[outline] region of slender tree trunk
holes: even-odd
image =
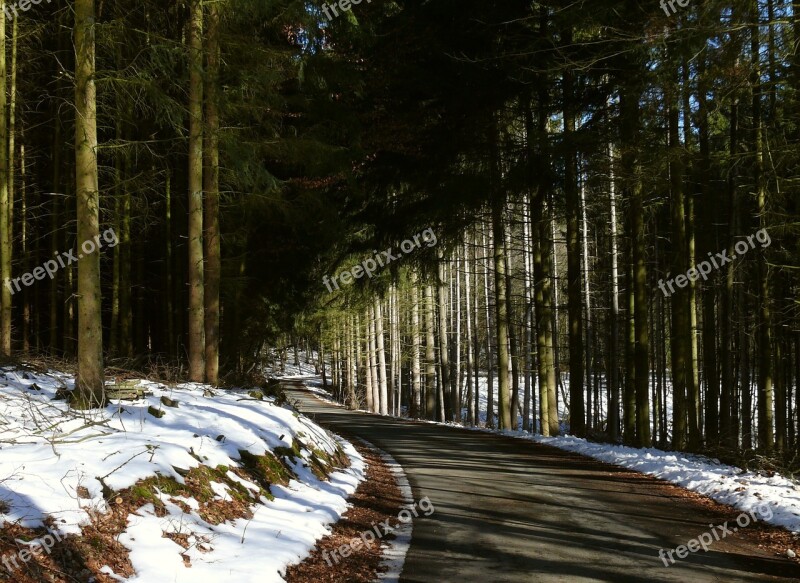
[[[203,239],[203,51],[202,47],[203,25],[203,5],[201,0],[190,0],[188,32],[190,78],[189,83],[189,155],[188,184],[189,188],[188,257],[189,300],[188,339],[189,377],[191,381],[203,382],[205,378],[205,337]]]
[[[355,395],[356,373],[354,373],[355,364],[354,351],[355,347],[354,338],[354,316],[351,312],[346,321],[345,334],[346,365],[347,369],[346,378],[347,382],[346,387],[346,394],[344,402],[350,409],[355,401]]]
[[[510,355],[511,387],[510,409],[511,415],[511,428],[515,430],[518,428],[519,394],[519,365],[517,332],[516,334],[512,288],[512,276],[511,235],[512,227],[511,222],[505,230],[504,244],[506,291],[507,319]]]
[[[580,191],[580,210],[582,217],[582,248],[583,282],[583,302],[585,313],[586,342],[585,347],[585,360],[587,384],[587,395],[590,395],[589,384],[592,378],[593,366],[592,350],[594,343],[592,324],[590,285],[590,277],[591,271],[589,261],[588,228],[586,201],[586,181],[581,178]],[[587,428],[591,430],[593,426],[592,401],[588,397],[586,402]],[[598,399],[594,400],[596,406]],[[598,421],[595,415],[594,420]]]
[[[506,261],[504,245],[505,236],[503,214],[505,202],[499,191],[499,187],[495,186],[493,190],[492,215],[492,223],[494,248],[493,259],[495,291],[495,316],[498,362],[498,413],[499,429],[504,430],[512,429],[509,377],[508,318],[508,306],[506,292]]]
[[[472,322],[473,314],[471,298],[471,286],[470,267],[467,242],[465,242],[463,248],[463,256],[462,261],[464,276],[464,291],[465,311],[464,309],[466,332],[465,340],[466,364],[466,381],[467,423],[472,426],[475,426],[477,421],[475,404],[476,404],[472,380],[473,376],[478,374],[475,364],[476,362],[473,351]]]
[[[532,397],[532,353],[533,349],[532,334],[532,318],[533,300],[531,292],[532,283],[531,246],[530,221],[529,211],[526,204],[523,204],[523,245],[524,299],[523,342],[524,360],[523,411],[523,431],[531,431],[531,423],[532,413],[531,409]]]
[[[486,322],[486,341],[487,381],[487,409],[486,426],[490,428],[494,428],[495,424],[493,379],[494,369],[494,354],[492,342],[492,322],[490,304],[490,287],[489,253],[485,234],[482,238],[483,243],[482,247],[485,258],[483,262],[484,270],[484,291]]]
[[[563,75],[564,111],[564,135],[565,149],[564,172],[564,190],[566,203],[568,319],[570,408],[570,432],[579,437],[586,436],[586,416],[584,396],[584,368],[582,287],[581,266],[582,258],[580,234],[580,204],[577,169],[577,155],[574,140],[575,121],[574,100],[574,75],[572,67],[567,67]],[[568,47],[572,45],[572,31],[570,26],[562,34],[564,44]]]
[[[617,212],[616,189],[615,161],[613,145],[609,143],[608,150],[610,175],[609,188],[611,242],[611,281],[610,354],[608,369],[609,385],[608,432],[612,441],[616,443],[619,439],[619,413],[620,405],[619,382],[619,321],[620,317],[619,296],[618,254],[617,231]]]
[[[773,417],[773,386],[774,367],[772,357],[772,320],[770,282],[770,275],[764,250],[762,247],[759,251],[758,266],[759,304],[758,337],[758,391],[757,395],[758,415],[758,447],[769,455],[774,448]],[[759,9],[758,0],[751,0],[751,28],[751,73],[750,84],[752,89],[753,135],[752,151],[754,162],[754,185],[756,189],[758,221],[761,229],[765,229],[767,225],[766,208],[767,182],[765,172],[762,112],[762,94],[760,56]]]
[[[367,410],[371,412],[375,411],[374,397],[376,378],[375,373],[373,321],[372,316],[372,307],[368,308],[365,320],[365,331],[366,339],[365,343],[366,363],[366,392],[365,396],[366,400]]]
[[[220,20],[220,8],[218,2],[209,2],[208,7],[208,25],[205,36],[206,44],[205,108],[206,124],[203,148],[204,163],[203,178],[205,202],[204,215],[204,253],[205,257],[204,290],[205,371],[206,382],[214,385],[218,384],[219,370],[220,321],[221,250],[219,211],[219,96],[220,40],[219,36]]]
[[[452,381],[453,395],[453,417],[456,422],[461,423],[462,419],[462,404],[463,400],[461,392],[462,388],[462,353],[461,330],[462,321],[461,306],[461,279],[459,266],[460,261],[456,252],[453,263],[453,276],[450,280],[451,284],[451,289],[450,298],[453,299],[453,285],[455,288],[455,302],[451,301],[452,309],[452,319],[455,328],[453,336],[454,340],[453,345],[453,357],[454,373]]]
[[[0,304],[2,308],[0,312],[0,353],[11,355],[12,323],[13,316],[10,286],[2,283],[9,281],[12,275],[12,265],[14,250],[14,186],[16,99],[16,75],[18,18],[16,12],[13,17],[11,75],[11,81],[9,91],[8,136],[7,152],[0,151],[0,155],[7,164],[7,172],[6,177],[8,182],[5,193],[0,192],[0,216],[2,212],[3,202],[5,198],[5,211],[4,228],[0,228],[1,247],[0,254],[0,284],[4,288],[0,293]],[[5,71],[5,55],[3,55],[2,72],[3,78],[0,90],[5,91],[6,84]],[[3,27],[3,38],[0,42],[0,49],[5,50],[5,31]],[[5,128],[0,128],[0,139],[5,139]],[[5,109],[3,104],[2,115],[5,123]],[[0,167],[0,177],[4,171]]]
[[[28,272],[30,263],[29,253],[28,232],[28,203],[26,183],[26,168],[25,147],[24,143],[20,145],[20,172],[21,180],[20,191],[21,211],[20,224],[21,238],[22,272]],[[23,353],[28,354],[31,349],[32,314],[31,303],[31,295],[27,287],[23,292],[22,335]]]
[[[384,329],[382,307],[381,299],[376,296],[374,305],[376,320],[376,343],[380,393],[380,398],[378,412],[382,415],[388,415],[388,406],[387,373],[385,349]]]
[[[0,25],[0,354],[11,356],[12,300],[13,285],[11,281],[12,271],[12,254],[11,195],[8,188],[8,142],[6,108],[6,86],[7,82],[6,57],[6,19],[2,18]]]
[[[435,314],[433,286],[428,283],[425,286],[425,314],[426,336],[426,393],[425,397],[427,418],[435,421],[437,417],[436,368],[435,337]]]
[[[671,361],[673,393],[673,449],[683,450],[687,444],[687,415],[689,411],[687,395],[687,388],[690,382],[691,332],[689,309],[690,305],[687,286],[688,280],[686,276],[689,255],[687,238],[684,199],[684,169],[682,161],[682,146],[679,139],[679,127],[680,113],[674,86],[669,93],[669,111],[668,116],[670,156],[670,180],[673,254],[672,267],[675,289],[671,296],[672,317],[671,338]],[[664,294],[668,285],[672,291],[671,281],[666,284],[660,281],[659,286]],[[690,441],[690,448],[696,451],[697,444]]]
[[[479,325],[481,309],[479,286],[479,272],[477,254],[477,231],[474,229],[472,239],[472,249],[473,281],[474,299],[473,312],[475,316],[475,324],[473,333],[474,367],[473,383],[474,401],[474,423],[476,427],[480,425],[480,360],[481,346],[479,330]],[[486,329],[488,335],[489,326],[487,322]]]
[[[85,409],[105,406],[106,401],[104,381],[101,308],[100,249],[87,253],[84,243],[88,241],[97,242],[100,236],[99,209],[100,205],[98,181],[97,156],[96,93],[94,81],[95,69],[95,17],[94,0],[75,0],[75,105],[76,109],[75,134],[77,221],[77,237],[83,256],[78,262],[78,360],[73,404],[77,408]]]
[[[412,272],[412,279],[410,292],[412,305],[411,328],[412,351],[411,370],[412,396],[410,406],[410,417],[417,418],[421,416],[421,364],[420,359],[421,347],[420,324],[420,314],[418,277],[416,272]]]
[[[438,269],[439,279],[437,295],[438,299],[439,337],[440,388],[441,392],[440,399],[440,421],[454,421],[454,402],[451,381],[450,358],[449,360],[448,307],[447,270],[445,257],[440,252]]]

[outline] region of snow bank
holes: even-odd
[[[220,581],[232,576],[238,581],[283,581],[280,574],[287,565],[301,561],[347,508],[347,499],[365,477],[365,462],[350,444],[340,441],[352,467],[332,473],[326,482],[311,472],[311,449],[333,455],[337,450],[337,440],[315,424],[287,408],[250,397],[246,392],[212,391],[200,384],[185,384],[172,389],[146,380],[137,384],[151,394],[137,400],[112,404],[100,411],[85,412],[71,411],[63,400],[54,400],[58,389],[71,389],[75,380],[60,373],[39,374],[7,368],[0,370],[0,476],[1,526],[11,521],[30,528],[40,527],[49,516],[54,522],[53,528],[64,534],[80,534],[91,513],[108,511],[103,489],[122,490],[158,473],[183,485],[186,471],[199,466],[239,468],[240,449],[258,456],[283,448],[301,447],[291,463],[295,477],[286,486],[274,485],[269,490],[275,500],[256,494],[251,518],[211,525],[200,517],[197,500],[183,498],[177,505],[174,496],[158,493],[167,515],[157,516],[153,505],[146,505],[128,517],[128,527],[118,540],[130,550],[130,559],[137,573],[130,581]],[[228,471],[227,477],[257,494],[260,486]],[[224,483],[212,483],[213,493],[222,500],[231,495]],[[189,547],[184,548],[163,534],[188,535]],[[179,402],[177,407],[167,406],[169,399]],[[192,564],[189,569],[184,562],[184,554]]]
[[[609,463],[624,467],[668,481],[745,512],[753,510],[767,503],[772,510],[772,518],[765,521],[800,533],[800,484],[778,474],[770,475],[763,473],[747,471],[703,457],[676,452],[668,452],[652,448],[642,449],[614,445],[593,443],[572,436],[546,437],[512,432],[511,436],[522,437]]]

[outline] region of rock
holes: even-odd
[[[164,396],[163,395],[160,399],[161,403],[168,407],[176,408],[179,406],[179,402],[168,397]]]
[[[162,418],[165,414],[165,412],[152,406],[148,406],[148,412],[152,415],[157,418]]]
[[[788,558],[794,558],[797,556],[795,552],[791,549],[787,549],[786,554]]]

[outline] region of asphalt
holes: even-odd
[[[428,496],[435,509],[431,516],[414,518],[413,537],[401,578],[402,582],[574,582],[593,581],[638,582],[649,581],[707,582],[800,581],[800,567],[785,558],[774,556],[735,535],[712,543],[707,552],[692,553],[667,567],[659,556],[659,549],[671,550],[711,530],[710,525],[719,525],[730,516],[669,493],[658,481],[634,476],[631,472],[539,444],[491,434],[348,411],[315,398],[297,382],[283,383],[287,395],[300,411],[336,433],[349,437],[360,437],[388,452],[405,468],[416,501]]]

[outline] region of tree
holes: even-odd
[[[97,243],[100,239],[100,227],[99,216],[100,204],[97,161],[97,110],[95,82],[95,13],[94,0],[75,0],[75,164],[78,230],[77,234],[82,254],[78,262],[78,362],[73,403],[75,407],[84,409],[104,406],[106,401],[104,382],[101,305],[100,255],[97,248],[94,252],[87,252],[86,242]]]
[[[189,376],[191,381],[202,382],[206,376],[205,359],[204,276],[203,253],[203,57],[202,43],[203,23],[203,5],[201,0],[190,0],[190,10],[188,26],[189,82],[189,157],[188,180],[189,196],[188,221],[188,265],[189,297],[188,340]]]
[[[217,385],[219,373],[221,254],[219,212],[220,205],[219,182],[219,93],[218,89],[220,66],[220,10],[219,3],[215,1],[208,4],[208,25],[206,31],[206,75],[204,89],[206,126],[204,132],[203,154],[204,158],[203,179],[203,188],[205,196],[204,221],[205,235],[203,239],[205,260],[204,283],[205,381],[213,385]]]

